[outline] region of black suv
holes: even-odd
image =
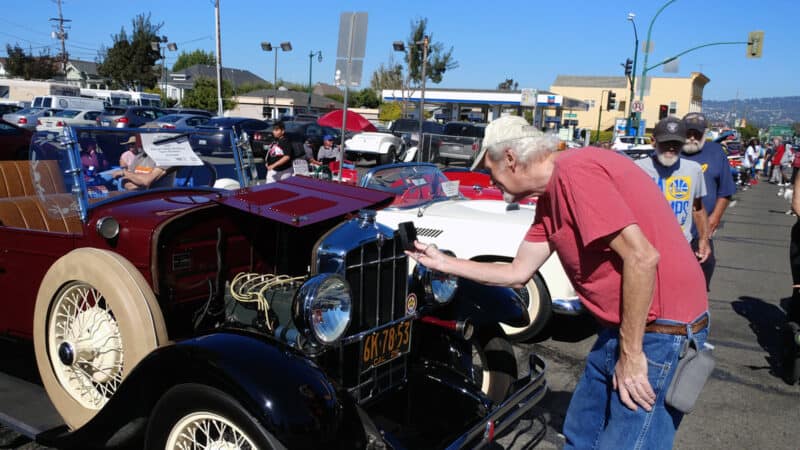
[[[228,130],[234,130],[238,136],[243,131],[247,133],[251,149],[258,158],[265,154],[265,148],[272,140],[269,124],[263,120],[240,117],[216,117],[197,127],[197,133],[193,133],[190,138],[192,148],[197,152],[203,155],[209,155],[217,153],[229,153],[231,147]]]
[[[419,121],[416,119],[398,119],[393,122],[390,127],[391,133],[402,138],[406,149],[418,145],[419,141]],[[423,121],[422,128],[423,135],[422,156],[422,161],[432,161],[430,150],[436,148],[443,132],[443,125],[439,123],[431,121]]]

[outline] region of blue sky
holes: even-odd
[[[278,78],[307,84],[310,51],[322,50],[323,62],[313,61],[313,82],[333,82],[340,12],[367,11],[369,19],[362,88],[366,86],[373,71],[392,56],[392,41],[408,39],[414,19],[426,18],[432,39],[451,47],[460,67],[445,74],[441,87],[454,88],[494,89],[503,79],[514,78],[521,88],[548,89],[558,75],[622,75],[621,63],[634,54],[634,30],[626,15],[633,11],[641,44],[646,40],[648,24],[665,0],[481,1],[461,0],[347,1],[289,1],[221,0],[222,61],[224,66],[250,70],[268,81],[273,79],[274,55],[261,51],[260,41],[292,41],[294,51],[278,55]],[[694,71],[703,71],[711,80],[704,91],[704,98],[713,100],[800,95],[800,66],[798,29],[800,3],[795,0],[677,0],[660,14],[654,24],[651,38],[655,46],[648,65],[707,42],[745,41],[750,30],[765,30],[764,55],[762,59],[746,59],[744,44],[704,48],[680,58],[679,71],[672,75],[655,68],[653,76],[687,76]],[[164,22],[162,33],[183,50],[215,50],[213,0],[133,0],[118,2],[87,0],[63,0],[63,17],[71,19],[67,49],[73,57],[93,61],[101,45],[111,46],[111,36],[123,27],[130,32],[132,19],[139,13],[151,13],[152,23]],[[52,55],[60,51],[59,43],[50,37],[52,18],[57,16],[56,0],[27,0],[15,8],[6,8],[0,20],[0,54],[5,54],[5,43],[38,49],[50,45]],[[166,61],[170,67],[179,53],[170,53]],[[639,51],[639,70],[644,55]]]

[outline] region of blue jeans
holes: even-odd
[[[621,401],[617,391],[613,390],[613,375],[619,352],[619,329],[609,328],[600,332],[597,340],[589,354],[584,372],[575,390],[566,415],[563,432],[566,438],[565,449],[671,449],[676,431],[683,415],[664,403],[666,391],[672,379],[682,347],[688,337],[656,333],[644,333],[643,348],[648,361],[648,379],[657,397],[654,407],[649,413],[639,406],[635,412],[626,407]],[[692,335],[700,348],[706,342],[708,331],[707,326],[704,330]],[[658,323],[675,324],[675,322],[658,319]]]

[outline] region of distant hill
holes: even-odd
[[[731,126],[736,118],[745,118],[749,124],[759,127],[765,127],[771,125],[789,125],[800,122],[800,96],[780,97],[745,99],[717,101],[713,100],[703,100],[703,111],[710,122],[724,122]]]

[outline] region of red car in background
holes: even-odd
[[[28,151],[33,131],[19,127],[0,118],[0,160],[23,159],[27,159]]]
[[[461,194],[470,199],[499,200],[503,200],[503,194],[501,190],[491,184],[491,178],[487,173],[478,171],[472,171],[461,168],[447,168],[442,171],[447,178],[452,181],[459,181],[459,190]],[[527,197],[518,203],[525,205],[535,205],[537,200],[533,197]]]

